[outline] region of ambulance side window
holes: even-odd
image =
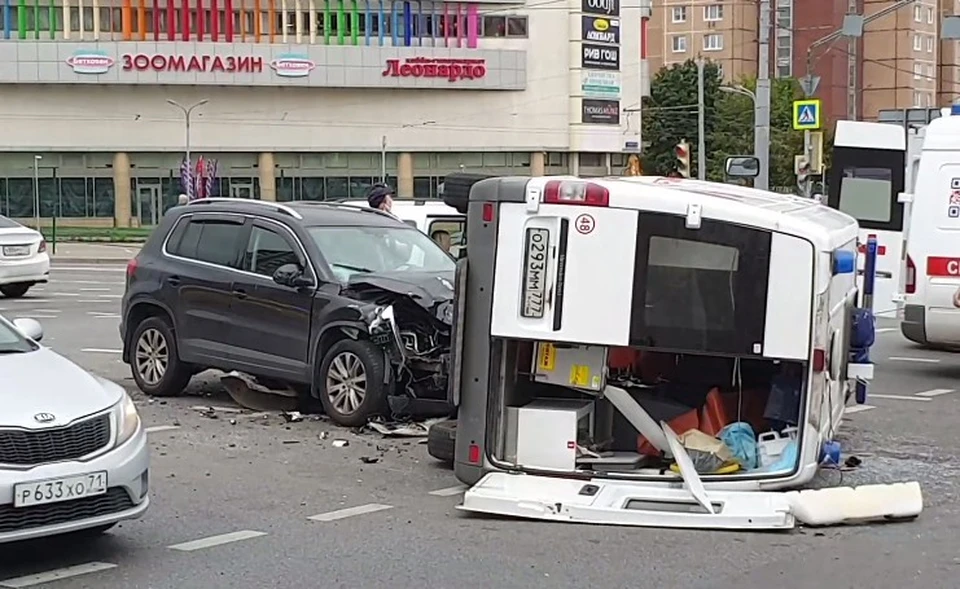
[[[839,210],[848,214],[859,220],[881,223],[889,223],[892,217],[894,197],[891,192],[892,188],[892,171],[884,168],[871,168],[845,167],[842,172],[839,199]]]

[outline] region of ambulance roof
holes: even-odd
[[[773,193],[752,188],[728,184],[676,178],[648,177],[625,177],[621,178],[593,178],[588,180],[605,186],[610,192],[610,207],[653,210],[685,216],[689,204],[700,204],[703,217],[790,234],[809,239],[820,251],[831,251],[857,238],[859,226],[853,217],[807,198]]]
[[[932,120],[925,128],[925,136],[923,144],[923,150],[937,150],[960,151],[960,115],[955,115],[951,116],[945,116]]]

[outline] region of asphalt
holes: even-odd
[[[956,587],[955,531],[960,524],[958,490],[960,391],[954,391],[960,371],[960,357],[924,350],[905,342],[891,323],[884,323],[872,356],[878,369],[867,408],[850,414],[841,437],[845,456],[858,456],[864,464],[842,475],[842,484],[918,479],[924,490],[926,512],[915,522],[763,534],[665,530],[558,524],[465,515],[455,510],[460,490],[452,473],[435,463],[416,440],[392,440],[338,428],[319,418],[288,424],[280,415],[237,412],[210,375],[196,380],[183,398],[151,401],[134,393],[146,425],[165,429],[150,434],[152,453],[152,507],[144,519],[124,524],[93,543],[71,537],[0,547],[0,587],[49,587],[55,589],[208,589],[229,588],[566,587],[779,588],[901,587],[908,583],[926,588]],[[51,283],[20,300],[0,299],[0,314],[39,318],[46,330],[45,343],[86,368],[135,390],[127,368],[119,359],[118,312],[123,280],[123,263],[71,266],[56,262]],[[824,471],[819,482],[826,485],[841,483],[839,471]],[[218,406],[213,420],[192,407]],[[333,446],[338,439],[350,442],[345,448]]]

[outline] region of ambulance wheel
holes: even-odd
[[[447,419],[436,423],[431,426],[428,432],[427,449],[429,455],[449,466],[452,467],[454,462],[457,421],[452,419]]]

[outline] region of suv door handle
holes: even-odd
[[[174,276],[170,276],[166,279],[169,284],[173,286],[178,286],[181,282],[181,280],[179,276],[173,275]]]
[[[238,288],[234,288],[233,293],[236,297],[240,299],[244,299],[247,298],[247,293],[244,289]]]

